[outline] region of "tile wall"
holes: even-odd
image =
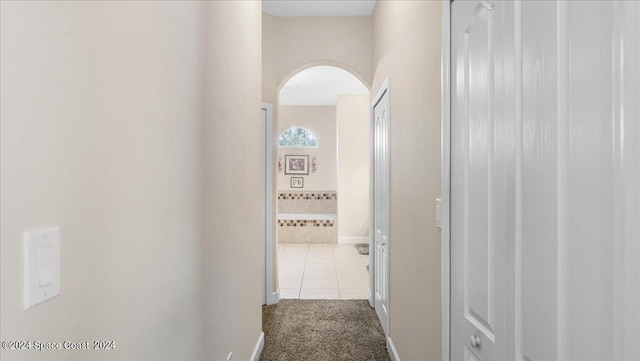
[[[333,191],[287,191],[278,193],[278,214],[304,214],[306,219],[285,219],[279,217],[277,225],[279,243],[337,243],[337,216],[332,219],[325,219],[326,217],[313,218],[313,214],[331,215],[335,216],[337,212],[337,192]]]

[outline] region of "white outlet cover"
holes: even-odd
[[[436,227],[441,228],[442,228],[441,208],[441,199],[436,199]]]
[[[31,232],[26,232],[23,234],[24,254],[24,308],[25,310],[60,294],[60,227],[55,227],[49,229]]]

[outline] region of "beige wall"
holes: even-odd
[[[335,191],[337,187],[336,116],[336,106],[279,106],[278,135],[293,126],[305,128],[314,133],[318,143],[318,148],[278,148],[278,156],[283,158],[283,172],[278,174],[278,191],[291,190],[290,183],[290,177],[304,177],[304,189],[294,188],[294,190],[315,191],[328,190]],[[285,175],[285,155],[309,155],[309,175]],[[316,173],[311,173],[310,163],[315,155],[318,169]],[[277,172],[277,163],[273,170]]]
[[[3,359],[75,360],[202,359],[205,351],[202,345],[199,242],[200,236],[199,200],[202,196],[200,176],[200,93],[202,30],[202,5],[190,4],[178,7],[163,3],[13,2],[1,2],[1,212],[1,340],[81,341],[115,340],[115,351],[51,352],[0,351]],[[55,225],[61,226],[61,295],[23,312],[22,308],[22,232]]]
[[[262,16],[262,98],[263,102],[269,103],[274,106],[273,112],[276,113],[278,92],[277,88],[281,81],[280,76],[278,71],[280,58],[284,56],[278,52],[280,39],[278,33],[278,28],[279,18],[263,13]]]
[[[288,77],[295,75],[300,67],[317,62],[328,61],[323,65],[341,64],[349,68],[367,84],[371,84],[372,74],[372,17],[274,17],[267,14],[262,14],[266,25],[263,30],[273,32],[270,37],[276,41],[265,43],[273,47],[264,50],[276,53],[277,61],[273,64],[275,73],[267,77],[275,81],[276,87]]]
[[[274,104],[274,119],[276,119],[276,109],[279,87],[285,83],[289,78],[305,68],[318,65],[331,65],[344,68],[350,71],[361,80],[367,87],[371,84],[373,75],[372,70],[372,17],[277,17],[262,13],[262,74],[262,101]]]
[[[441,360],[440,232],[435,226],[435,199],[440,196],[440,67],[441,45],[441,9],[439,1],[397,1],[378,1],[374,15],[374,60],[375,74],[371,95],[375,95],[385,78],[389,77],[390,107],[390,145],[391,151],[390,168],[390,335],[402,360]]]
[[[1,228],[1,332],[3,340],[82,341],[115,340],[117,349],[107,352],[90,351],[20,352],[0,351],[1,359],[76,360],[151,360],[224,359],[231,350],[237,360],[248,360],[261,329],[260,298],[261,283],[260,230],[260,180],[261,158],[260,143],[261,14],[259,2],[164,3],[160,2],[2,2],[0,14],[1,154],[0,212]],[[23,312],[22,308],[22,232],[55,225],[61,226],[61,295]],[[242,158],[243,165],[236,164],[230,153]],[[243,143],[230,135],[243,133]]]
[[[338,230],[339,242],[356,240],[360,242],[368,242],[369,230],[369,200],[369,196],[370,128],[370,104],[368,95],[340,95],[338,99],[336,108],[337,118],[338,140]]]
[[[206,3],[207,22],[205,52],[207,70],[205,76],[205,117],[203,131],[204,206],[203,213],[204,234],[202,252],[203,257],[205,345],[208,360],[224,360],[229,352],[233,352],[233,360],[248,360],[261,332],[261,304],[263,261],[261,254],[262,210],[262,189],[263,143],[261,107],[261,1],[212,1]]]

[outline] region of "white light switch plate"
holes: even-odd
[[[438,228],[442,228],[441,208],[441,199],[436,199],[436,225]]]
[[[24,310],[53,297],[60,293],[60,228],[57,227],[39,231],[29,232],[23,233],[24,253]]]

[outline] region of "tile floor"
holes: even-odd
[[[280,299],[369,299],[369,274],[365,267],[369,264],[369,255],[359,255],[354,245],[330,244],[310,244],[280,243],[278,247],[278,262]]]

